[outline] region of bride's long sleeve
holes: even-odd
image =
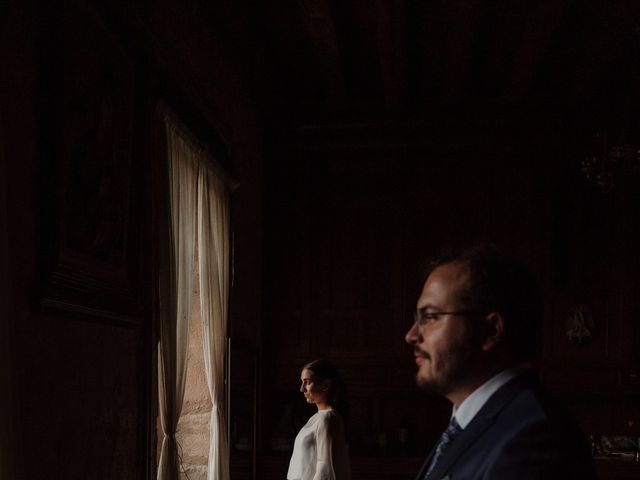
[[[326,416],[318,423],[316,433],[316,440],[317,456],[316,471],[313,480],[336,480],[333,464],[333,450],[334,436],[342,432],[336,432],[336,418],[332,416]]]

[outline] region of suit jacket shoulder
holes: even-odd
[[[583,434],[566,409],[549,395],[532,375],[521,375],[506,384],[494,393],[466,428],[461,432],[434,469],[429,478],[513,480],[543,479],[547,480],[577,478],[588,480],[594,478],[593,463]]]

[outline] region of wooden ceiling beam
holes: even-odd
[[[318,74],[325,89],[326,101],[333,105],[339,105],[347,100],[347,90],[343,73],[340,51],[337,40],[336,30],[330,6],[326,0],[301,0],[299,4],[303,24],[313,46],[318,69]]]
[[[406,18],[407,14],[404,1],[389,2],[382,0],[375,0],[367,3],[375,17],[375,23],[376,41],[375,48],[378,53],[381,79],[383,86],[384,104],[388,107],[399,107],[406,99],[408,83],[407,32]]]
[[[628,1],[619,0],[605,3],[602,10],[598,11],[592,16],[598,20],[592,26],[586,21],[580,36],[581,44],[576,46],[576,57],[573,81],[575,85],[574,89],[576,100],[592,98],[597,93],[603,82],[609,82],[608,89],[627,88],[627,82],[621,77],[628,75],[630,65],[638,61],[637,35],[640,30],[640,6],[636,2],[632,7]],[[617,91],[615,96],[621,94]]]
[[[517,101],[530,94],[544,59],[548,53],[553,39],[561,27],[561,22],[566,9],[566,0],[549,0],[537,4],[528,12],[518,35],[511,40],[518,43],[517,49],[509,69],[505,74],[507,78],[504,96],[510,101]]]

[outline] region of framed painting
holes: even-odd
[[[136,324],[141,322],[136,291],[137,265],[132,216],[132,139],[134,76],[133,62],[114,34],[105,25],[96,13],[79,3],[65,2],[64,12],[60,16],[59,31],[51,37],[59,39],[58,54],[62,67],[52,67],[43,74],[62,90],[62,98],[41,117],[43,131],[48,127],[57,133],[50,140],[52,150],[49,167],[51,184],[45,189],[48,203],[45,209],[48,220],[44,234],[53,233],[47,255],[43,286],[40,301],[42,306],[97,319]]]

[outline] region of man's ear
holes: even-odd
[[[486,316],[483,323],[484,327],[484,338],[482,346],[483,351],[487,352],[493,349],[504,340],[504,323],[502,315],[500,312],[492,312]]]

